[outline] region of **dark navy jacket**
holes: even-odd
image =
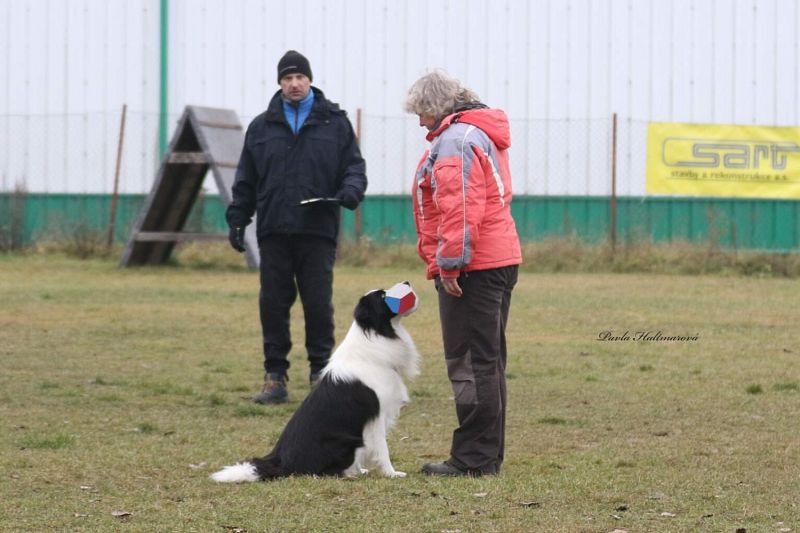
[[[225,213],[229,226],[247,226],[256,214],[258,240],[274,234],[296,234],[321,236],[336,240],[340,221],[340,206],[334,203],[321,203],[299,206],[301,200],[320,197],[333,197],[341,190],[348,188],[361,200],[367,187],[365,164],[356,141],[354,132],[345,112],[336,104],[327,100],[319,89],[311,87],[315,94],[311,112],[296,135],[292,131],[284,115],[280,90],[273,96],[266,111],[254,119],[248,127],[232,190],[232,202]]]

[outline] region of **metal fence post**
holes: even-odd
[[[121,161],[123,148],[127,109],[127,104],[123,104],[120,127],[115,171],[113,189],[111,201],[110,215],[107,244],[110,249],[112,247],[115,229],[116,214],[118,198],[119,180]]]

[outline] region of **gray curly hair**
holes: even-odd
[[[471,90],[462,86],[460,82],[441,70],[436,70],[421,77],[409,88],[404,107],[407,112],[419,115],[426,114],[440,119],[452,113],[457,109],[465,105],[481,103],[479,97]]]

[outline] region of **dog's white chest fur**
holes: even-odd
[[[416,295],[406,282],[400,290],[390,294],[400,294],[401,300],[388,305],[384,300],[387,291],[372,291],[361,298],[354,312],[354,321],[343,341],[332,355],[319,382],[289,421],[274,448],[267,456],[227,467],[211,476],[218,482],[236,482],[275,478],[295,474],[340,475],[355,476],[366,472],[365,466],[373,465],[386,477],[404,477],[405,473],[394,470],[385,437],[394,424],[403,405],[410,400],[404,379],[418,375],[419,355],[409,333],[400,323],[400,318],[416,310]]]
[[[352,476],[367,472],[366,466],[374,465],[385,475],[391,477],[405,477],[405,473],[394,470],[390,460],[386,436],[395,423],[402,407],[410,400],[403,377],[412,378],[419,374],[419,355],[409,334],[396,317],[392,324],[398,337],[394,339],[366,332],[354,321],[344,340],[332,357],[325,371],[334,379],[360,381],[374,391],[379,400],[380,407],[379,416],[365,426],[363,436],[364,446],[357,449],[354,463],[345,471],[345,475]]]
[[[402,377],[412,378],[418,375],[419,355],[409,334],[399,322],[393,325],[398,338],[394,340],[365,331],[354,321],[340,346],[336,349],[324,371],[336,379],[345,380],[358,379],[373,390],[379,398],[390,403],[394,400],[404,402],[408,401],[407,390]]]

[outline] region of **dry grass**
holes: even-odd
[[[636,273],[678,275],[706,275],[791,278],[800,277],[800,253],[771,253],[752,251],[736,251],[709,245],[684,242],[657,244],[646,242],[622,243],[612,250],[608,244],[590,245],[576,239],[555,238],[538,242],[523,245],[523,271],[535,273]],[[420,262],[413,244],[406,243],[383,245],[365,239],[359,244],[345,240],[340,247],[338,264],[344,266],[370,268],[392,267],[419,270]],[[226,243],[212,244],[190,244],[179,249],[176,262],[194,268],[241,268],[243,263],[237,255],[231,254]]]
[[[589,244],[576,238],[554,237],[541,241],[526,243],[523,247],[524,271],[539,273],[574,272],[597,273],[634,273],[771,277],[800,278],[800,254],[728,249],[711,244],[683,242],[655,243],[644,240],[619,243],[614,249],[607,243]],[[118,244],[110,248],[106,244],[106,235],[80,224],[70,226],[62,225],[59,231],[22,252],[63,255],[79,259],[119,257],[122,247]],[[419,262],[414,244],[405,242],[381,244],[364,237],[360,242],[345,240],[339,246],[338,265],[371,268],[391,267],[417,269]],[[174,266],[180,265],[197,269],[226,269],[241,270],[244,264],[240,256],[231,253],[227,242],[213,243],[191,243],[179,245],[168,264]],[[0,243],[0,252],[9,249]]]
[[[644,241],[619,244],[614,250],[609,244],[589,245],[575,239],[556,238],[528,244],[524,247],[525,269],[531,272],[603,272],[695,275],[700,274],[736,275],[766,277],[800,277],[800,253],[772,253],[723,249],[713,245],[682,242],[660,244]]]
[[[455,417],[441,354],[435,293],[421,277],[421,265],[360,268],[341,264],[336,273],[337,338],[345,332],[354,300],[367,289],[409,278],[420,294],[423,307],[406,321],[424,357],[423,373],[410,387],[413,398],[389,440],[396,468],[410,472],[405,480],[386,480],[371,476],[357,481],[300,478],[252,485],[218,486],[207,479],[213,468],[266,451],[307,389],[300,312],[293,314],[294,348],[290,373],[291,404],[269,409],[248,402],[260,379],[257,277],[240,266],[239,257],[221,268],[207,258],[201,266],[181,255],[171,267],[117,270],[114,260],[75,261],[54,255],[0,255],[0,530],[8,531],[412,531],[718,531],[776,531],[800,528],[797,420],[800,415],[799,285],[793,280],[754,277],[609,274],[524,273],[515,292],[510,325],[508,449],[504,472],[497,478],[442,480],[417,475],[420,463],[445,457]],[[599,341],[603,330],[618,336],[644,331],[697,336],[698,341]]]

